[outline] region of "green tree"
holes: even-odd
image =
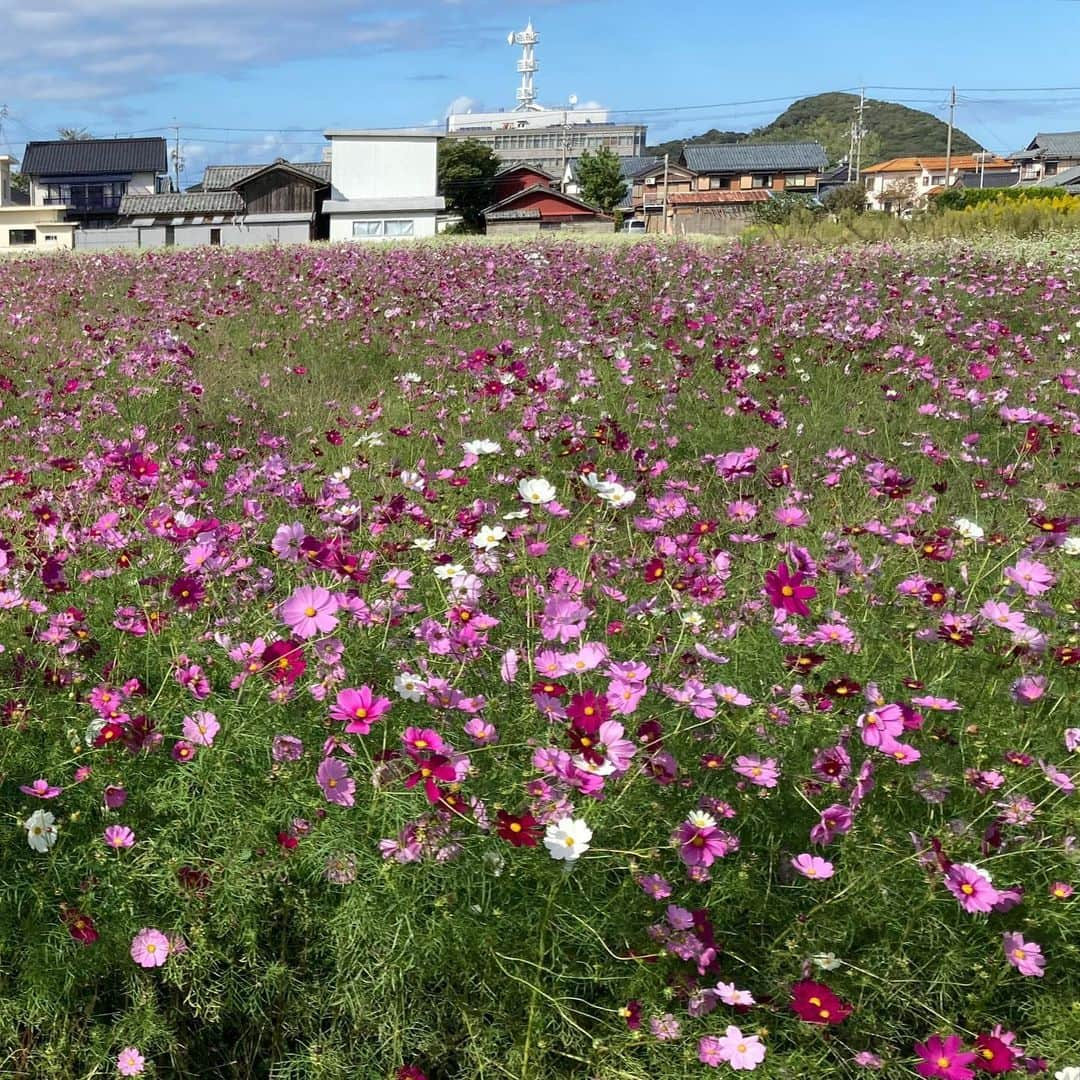
[[[823,206],[828,213],[838,214],[846,212],[863,213],[867,210],[867,200],[865,188],[861,184],[853,183],[830,189],[822,196],[821,201]]]
[[[90,140],[94,138],[91,132],[84,128],[62,127],[58,129],[59,138],[65,141],[81,141]]]
[[[621,174],[621,168],[619,158],[610,148],[602,147],[594,153],[583,151],[578,164],[578,173],[583,200],[597,207],[605,214],[611,214],[616,206],[627,194],[627,185]]]
[[[494,177],[500,166],[499,160],[491,148],[475,139],[460,140],[444,138],[438,144],[438,180],[449,209],[462,217],[461,232],[478,233],[484,232],[483,210],[490,206],[494,197]]]

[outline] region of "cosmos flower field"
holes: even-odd
[[[0,1075],[23,1077],[184,1077],[670,1080],[753,1072],[771,1078],[1053,1076],[1073,1080],[1080,1065],[1080,614],[1080,263],[1073,255],[933,246],[831,252],[637,245],[334,247],[20,260],[0,267]]]

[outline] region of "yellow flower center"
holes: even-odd
[[[309,606],[304,609],[304,615],[310,618],[316,616],[316,608]]]
[[[781,595],[785,597],[790,597],[794,595],[794,589],[788,585],[784,585],[781,589]]]

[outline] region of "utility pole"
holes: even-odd
[[[664,180],[663,203],[663,231],[665,235],[668,233],[668,194],[669,172],[669,153],[665,153],[664,158]],[[643,190],[643,211],[644,209],[644,188]]]
[[[861,147],[865,132],[863,120],[865,103],[865,86],[860,91],[860,98],[857,110],[857,121],[855,133],[855,183],[860,182],[861,166]]]
[[[174,174],[176,191],[180,192],[180,174],[184,169],[184,161],[181,154],[180,139],[180,126],[175,124],[174,129],[175,139],[174,148],[171,155],[174,168]]]
[[[951,173],[952,143],[956,103],[956,89],[953,85],[951,92],[949,118],[947,133],[947,141],[945,163],[945,188],[948,189],[951,185]]]

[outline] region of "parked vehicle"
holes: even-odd
[[[646,231],[646,221],[643,219],[633,219],[623,223],[622,231],[626,233],[631,233],[644,234]]]

